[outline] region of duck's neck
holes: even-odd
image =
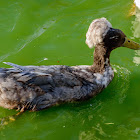
[[[110,56],[110,52],[112,51],[107,50],[107,48],[101,45],[99,45],[95,47],[94,56],[94,62],[92,66],[92,71],[93,69],[94,73],[103,73],[105,70],[105,68],[110,66],[110,58],[109,60]]]

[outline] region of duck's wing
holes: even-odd
[[[22,107],[23,103],[31,103],[32,109],[35,104],[37,110],[53,105],[60,101],[69,101],[73,99],[80,99],[83,95],[85,91],[82,93],[81,90],[84,83],[84,79],[80,77],[73,73],[71,67],[65,66],[55,65],[57,66],[21,66],[11,63],[5,63],[14,67],[15,68],[4,69],[0,69],[0,106],[3,106],[7,108],[17,108],[17,106],[21,106],[20,108]]]
[[[13,77],[15,81],[25,83],[26,85],[30,85],[32,84],[40,87],[45,85],[49,85],[53,87],[59,87],[63,86],[72,87],[80,85],[82,85],[82,83],[83,79],[75,74],[73,73],[71,68],[67,66],[56,65],[52,66],[22,66],[8,62],[5,62],[5,64],[9,65],[15,68],[11,69],[6,69],[6,74],[9,76],[6,78]]]

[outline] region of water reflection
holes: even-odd
[[[134,37],[139,38],[140,38],[140,10],[137,6],[135,9],[135,19],[136,20],[132,21],[133,27],[133,31]]]
[[[135,51],[135,57],[133,57],[133,62],[138,66],[140,63],[140,51]]]
[[[133,36],[136,38],[140,38],[140,9],[137,7],[139,3],[140,6],[140,2],[138,3],[136,3],[135,14],[135,19],[136,20],[132,21],[133,27],[132,26],[133,30]],[[140,51],[135,51],[135,57],[133,57],[133,62],[138,66],[140,63]]]
[[[101,125],[100,124],[99,122],[98,124],[92,127],[89,131],[85,131],[81,132],[79,136],[79,140],[95,140],[93,139],[98,140],[100,140],[101,137],[105,137],[103,138],[107,137],[106,138],[111,136],[109,135],[107,135],[104,131]]]
[[[115,123],[110,125],[106,125],[106,123],[103,123],[105,122],[101,120],[101,121],[93,125],[89,130],[81,131],[81,133],[79,135],[79,140],[96,140],[109,139],[118,140],[119,138],[122,139],[127,139],[128,134],[130,136],[132,137],[129,139],[133,139],[138,140],[140,137],[140,128],[137,124],[139,120],[139,117],[133,117],[137,114],[132,114],[134,113],[130,114],[129,115],[129,116],[132,123],[131,124],[129,123],[130,121],[126,122],[122,121],[121,123]],[[135,129],[134,125],[135,123],[137,127]],[[109,132],[114,132],[112,133]]]

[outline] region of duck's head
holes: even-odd
[[[140,48],[140,44],[138,44],[131,40],[126,37],[126,36],[121,30],[112,28],[112,26],[110,22],[105,18],[99,18],[101,19],[97,19],[93,20],[93,21],[90,25],[88,31],[86,35],[86,43],[89,47],[90,48],[94,47],[92,46],[97,46],[101,45],[108,48],[108,49],[112,51],[114,49],[121,46],[124,47],[126,47],[132,49],[139,50]]]

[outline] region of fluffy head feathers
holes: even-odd
[[[103,43],[103,40],[105,36],[108,31],[112,26],[110,22],[105,18],[99,18],[101,19],[97,19],[93,20],[93,21],[90,25],[86,35],[86,43],[89,47],[90,48],[94,48],[92,47],[97,45],[95,44],[99,44]]]

